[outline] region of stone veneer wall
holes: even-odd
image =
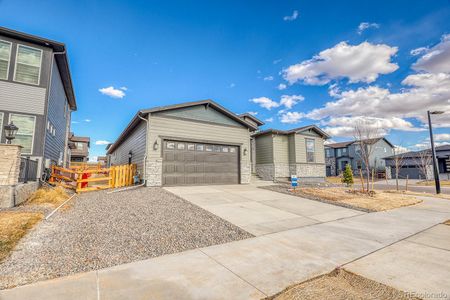
[[[336,159],[333,157],[329,157],[327,158],[326,159],[326,166],[330,166],[331,176],[337,176],[336,169]]]
[[[4,144],[0,144],[0,186],[13,185],[17,184],[19,175],[20,165],[20,160],[21,146],[15,145]]]
[[[296,174],[298,178],[306,179],[312,181],[323,181],[326,176],[325,164],[256,164],[256,174],[264,180],[273,180],[279,178],[290,178],[291,174]]]
[[[20,160],[21,146],[15,145],[0,144],[0,208],[8,208],[13,207],[27,200],[30,196],[39,186],[39,182],[18,183],[18,179],[20,170]]]
[[[264,180],[274,180],[274,164],[256,164],[256,172],[257,176],[258,176]]]
[[[162,186],[162,159],[159,159],[155,161],[148,161],[147,159],[146,168],[146,186]]]

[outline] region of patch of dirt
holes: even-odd
[[[294,190],[290,188],[290,186],[285,185],[283,186],[280,185],[276,186],[262,187],[264,188],[297,196],[320,201],[349,208],[361,210],[367,212],[383,211],[401,207],[413,205],[423,201],[409,194],[390,192],[392,191],[376,191],[370,194],[364,193],[357,190],[344,187],[300,187]]]
[[[23,236],[38,222],[43,218],[43,214],[36,212],[5,211],[0,211],[0,262],[4,259],[9,255],[11,251]]]
[[[450,227],[450,220],[448,220],[443,223],[445,225],[449,225]]]
[[[386,300],[403,299],[418,299],[406,293],[393,288],[342,269],[337,269],[328,274],[314,278],[293,286],[289,287],[280,293],[270,297],[265,300],[341,300],[382,299]]]

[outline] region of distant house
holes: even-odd
[[[425,152],[427,154],[431,153],[430,149],[419,151],[413,151],[405,153],[398,154],[402,160],[401,168],[399,171],[399,178],[422,179],[433,179],[432,159],[429,159],[429,164],[426,170],[426,174],[423,174],[425,170],[421,170],[421,161],[420,157],[423,156],[421,153]],[[435,148],[438,165],[439,174],[442,179],[450,179],[450,145],[443,145]],[[391,168],[392,178],[395,178],[396,171],[395,166],[395,156],[391,156],[384,158],[387,166]]]
[[[350,164],[354,172],[360,169],[365,170],[365,165],[360,154],[361,141],[348,141],[346,142],[334,143],[325,145],[326,172],[328,176],[337,176],[344,170],[346,165]],[[394,146],[385,138],[381,137],[372,139],[362,140],[362,143],[371,147],[371,154],[369,159],[371,167],[379,171],[385,170],[385,162],[384,158],[394,154]]]
[[[68,138],[70,127],[71,112],[77,108],[65,45],[62,43],[0,27],[0,125],[2,129],[0,133],[0,142],[5,143],[3,127],[12,122],[19,128],[16,138],[11,142],[22,145],[22,155],[39,161],[38,174],[42,171],[43,166],[49,167],[51,164],[66,165],[69,160]]]
[[[97,158],[97,162],[105,166],[107,165],[107,156],[98,156]]]
[[[254,134],[256,154],[255,165],[256,174],[263,179],[268,180],[286,179],[295,174],[301,180],[320,181],[325,178],[325,165],[324,142],[329,136],[317,126],[312,125],[288,130],[279,130],[271,129],[258,132]]]
[[[72,145],[70,155],[70,161],[73,162],[87,162],[89,159],[90,137],[75,136],[73,133],[70,133],[69,141]]]

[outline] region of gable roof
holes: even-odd
[[[431,149],[429,148],[424,150],[405,152],[406,153],[401,153],[384,158],[389,160],[394,158],[400,156],[403,158],[415,158],[419,157],[421,153],[427,153],[427,152],[431,154]],[[450,144],[448,145],[443,145],[435,147],[436,155],[437,157],[441,157],[439,155],[440,152],[438,151],[442,151],[445,153],[440,153],[446,155],[446,151],[450,151]]]
[[[326,139],[331,137],[327,134],[327,133],[315,125],[307,125],[309,126],[305,126],[296,128],[289,130],[285,130],[269,129],[257,132],[251,136],[255,137],[267,134],[275,134],[286,135],[301,132],[312,129],[313,130],[324,138]]]
[[[347,147],[355,143],[360,142],[359,140],[354,140],[352,141],[340,142],[338,143],[326,144],[325,147],[336,148],[342,148]],[[383,137],[378,137],[380,138],[363,139],[361,142],[372,145],[381,140],[383,140],[392,147],[396,147],[385,138]]]
[[[241,113],[243,114],[239,114],[238,117],[242,118],[246,118],[245,117],[250,119],[260,126],[264,125],[265,123],[259,119],[257,118],[253,115],[249,113]]]
[[[46,47],[52,48],[54,52],[58,52],[60,54],[54,55],[55,60],[59,70],[65,93],[69,103],[71,110],[76,110],[77,107],[74,90],[72,82],[66,48],[65,44],[51,40],[28,34],[10,29],[0,26],[0,34],[12,38],[35,44]]]
[[[255,130],[258,128],[248,122],[247,122],[234,113],[225,108],[214,101],[210,99],[195,101],[191,102],[187,102],[173,105],[154,107],[155,108],[146,109],[139,111],[143,114],[146,114],[171,110],[175,110],[177,109],[195,106],[203,105],[211,107],[248,128]]]
[[[125,140],[129,133],[131,133],[138,124],[143,121],[141,118],[147,116],[148,114],[165,111],[201,105],[205,105],[211,107],[248,128],[255,130],[258,128],[253,125],[240,118],[235,114],[220,105],[211,99],[206,99],[208,100],[203,100],[191,102],[187,102],[173,105],[162,106],[141,110],[138,111],[124,130],[120,135],[116,141],[107,149],[107,154],[111,153]]]
[[[69,141],[72,142],[83,142],[88,144],[88,147],[90,147],[90,137],[76,136],[75,136],[73,132],[70,132],[69,137]]]

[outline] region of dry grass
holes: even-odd
[[[329,176],[331,177],[326,177],[326,181],[330,183],[337,184],[342,184],[342,177],[338,176]]]
[[[416,204],[422,202],[422,200],[416,198],[412,195],[399,193],[394,193],[387,191],[376,191],[373,196],[370,196],[366,193],[359,192],[358,190],[352,190],[343,187],[341,188],[337,187],[329,188],[302,187],[292,192],[306,197],[310,196],[317,198],[341,203],[355,207],[375,211],[382,211]]]
[[[450,227],[450,220],[448,220],[444,222],[445,225],[449,225]]]
[[[427,181],[420,181],[416,183],[416,185],[429,186],[434,186],[435,184],[434,180],[431,180]],[[441,187],[442,186],[450,186],[450,180],[440,180]]]
[[[28,204],[36,204],[53,207],[57,207],[67,199],[70,197],[62,187],[57,187],[55,188],[41,188],[34,192],[28,200]]]
[[[27,232],[30,229],[38,222],[43,218],[43,214],[34,212],[18,212],[4,211],[0,213],[0,261],[1,261],[8,256],[10,252],[15,246],[18,242]]]
[[[280,293],[271,297],[265,298],[272,300],[339,300],[383,299],[385,300],[404,299],[419,299],[412,297],[406,293],[380,283],[341,269],[338,269],[328,274],[320,276],[288,288]]]
[[[393,193],[406,195],[417,196],[428,197],[439,198],[443,199],[450,200],[450,194],[438,194],[440,195],[429,193],[421,192],[405,191],[401,191],[391,190],[389,191],[385,191],[388,193]]]

